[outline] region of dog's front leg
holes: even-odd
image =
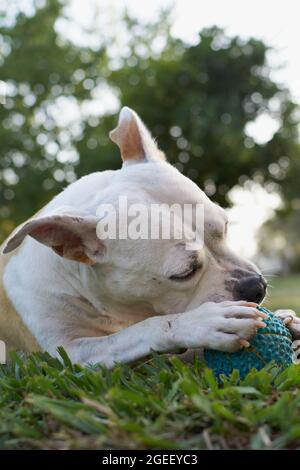
[[[167,317],[152,317],[133,325],[109,336],[77,338],[66,344],[65,348],[73,362],[77,362],[81,364],[92,364],[99,363],[111,369],[117,363],[129,363],[145,357],[150,354],[152,350],[164,352],[172,350],[172,342],[168,331],[170,327],[168,323]]]
[[[115,363],[128,363],[146,357],[152,350],[160,352],[169,352],[179,348],[191,349],[202,348],[209,348],[224,351],[234,351],[249,345],[248,339],[255,334],[257,328],[266,326],[261,320],[267,316],[263,313],[258,311],[255,304],[247,302],[234,302],[230,301],[218,303],[208,302],[193,310],[178,314],[152,317],[131,326],[117,333],[104,337],[77,338],[64,345],[73,362],[78,362],[82,364],[99,363],[109,368],[113,367]]]

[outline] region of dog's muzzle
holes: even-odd
[[[255,275],[240,279],[236,282],[234,287],[233,294],[234,300],[242,300],[259,303],[264,299],[266,293],[267,283],[264,278],[260,275]]]

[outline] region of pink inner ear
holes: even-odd
[[[125,119],[116,129],[112,131],[110,135],[112,139],[120,148],[121,154],[123,161],[130,160],[142,160],[145,158],[145,154],[139,129],[137,123],[132,117],[130,120]]]
[[[83,262],[87,264],[93,264],[93,262],[87,255],[84,249],[84,245],[80,236],[64,227],[58,226],[56,224],[46,223],[41,226],[34,229],[30,234],[36,240],[49,246],[60,256],[73,260]]]
[[[38,241],[52,247],[61,245],[65,245],[78,246],[80,243],[82,246],[82,242],[79,236],[70,230],[69,230],[64,227],[58,226],[49,222],[42,225],[33,229],[29,234]]]

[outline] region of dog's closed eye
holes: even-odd
[[[197,260],[195,260],[190,266],[189,268],[184,271],[180,273],[171,275],[169,278],[170,279],[176,281],[186,281],[190,279],[203,267],[202,263]]]

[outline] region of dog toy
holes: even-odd
[[[268,315],[268,318],[263,320],[267,327],[260,328],[250,343],[249,347],[233,353],[228,353],[212,350],[204,350],[204,357],[207,367],[211,368],[218,379],[222,373],[228,377],[234,369],[237,369],[241,378],[244,378],[250,370],[254,368],[258,370],[262,368],[273,361],[277,365],[284,368],[291,364],[293,360],[292,337],[287,327],[283,324],[282,320],[277,317],[267,309],[262,307],[257,308]]]

